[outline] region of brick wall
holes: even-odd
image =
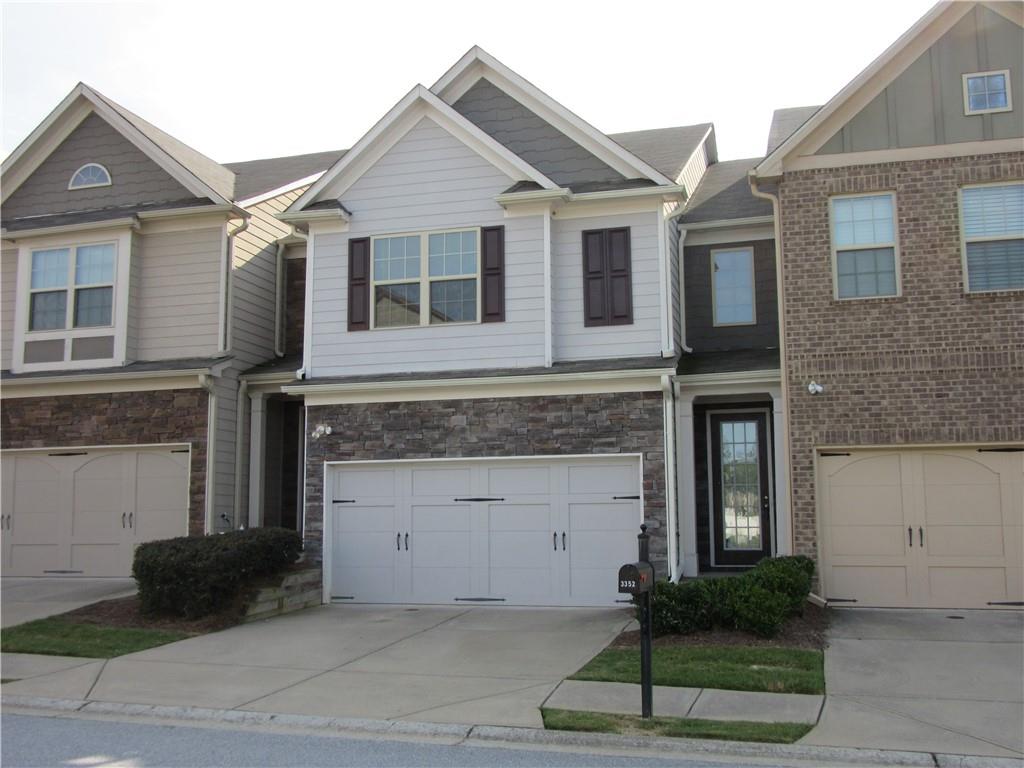
[[[203,535],[205,516],[207,393],[201,389],[171,390],[7,399],[0,404],[0,444],[4,448],[27,448],[124,445],[164,443],[189,443],[191,447],[189,529],[190,535]]]
[[[662,393],[658,392],[491,399],[318,406],[308,407],[308,425],[328,424],[334,432],[315,441],[307,440],[305,537],[308,557],[318,562],[321,556],[323,521],[323,461],[592,454],[641,453],[644,459],[644,510],[652,536],[651,557],[660,575],[666,575],[667,554]]]
[[[816,540],[813,455],[815,446],[835,446],[1004,442],[1024,438],[1024,291],[965,295],[959,227],[958,188],[964,184],[1024,179],[1024,152],[786,173],[780,188],[784,262],[795,551],[815,556]],[[833,296],[828,205],[829,195],[895,190],[903,295],[891,298],[836,301]],[[822,395],[810,396],[805,387],[812,379],[826,386]]]

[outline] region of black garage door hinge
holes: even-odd
[[[986,605],[995,606],[1003,606],[1020,607],[1024,606],[1024,602],[1018,601],[989,601]]]
[[[855,603],[859,601],[856,599],[844,598],[827,598],[826,601],[828,603]]]
[[[1015,453],[1024,452],[1024,447],[997,447],[995,448],[981,448],[977,449],[977,452],[988,452],[1011,453]]]
[[[88,451],[81,451],[77,452],[58,452],[46,454],[49,456],[52,457],[66,457],[75,456],[88,455]]]
[[[849,452],[821,452],[819,455],[822,457],[847,457],[851,455]]]
[[[455,601],[470,602],[504,602],[507,600],[503,598],[474,597],[465,598],[459,597],[454,598]]]
[[[624,495],[622,496],[612,496],[613,500],[640,500],[640,495]]]
[[[332,504],[337,504],[356,503],[356,500],[352,499],[343,499],[341,500],[334,500],[333,499]]]
[[[463,497],[461,498],[454,498],[454,502],[482,502],[505,501],[505,498],[501,497]]]

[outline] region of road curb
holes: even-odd
[[[327,717],[179,706],[149,705],[10,695],[3,695],[2,700],[5,709],[30,710],[62,714],[96,715],[167,720],[183,723],[214,723],[243,726],[271,726],[367,737],[418,737],[451,739],[461,744],[518,747],[584,748],[663,757],[690,755],[796,760],[816,764],[836,762],[849,764],[937,768],[1021,768],[1023,762],[1019,759],[939,754],[918,752],[704,740],[545,730],[529,728]]]

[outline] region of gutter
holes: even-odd
[[[690,222],[686,225],[688,230],[695,231],[720,228],[725,227],[739,227],[770,224],[774,223],[774,216],[756,216],[750,217],[731,219],[721,219],[698,222]]]
[[[125,228],[130,227],[137,231],[140,227],[139,215],[93,222],[52,226],[18,230],[12,232],[5,229],[0,229],[0,239],[15,242],[19,239],[29,238],[39,236],[61,234],[67,232],[89,231],[101,229]]]
[[[216,401],[216,389],[214,381],[208,373],[201,373],[199,377],[200,385],[208,394],[207,434],[206,455],[205,500],[205,534],[214,533],[216,454],[216,420],[217,416]]]
[[[790,552],[795,551],[793,517],[794,509],[792,465],[793,460],[789,423],[790,419],[787,365],[786,324],[783,258],[784,250],[781,227],[781,203],[777,193],[764,192],[759,189],[756,169],[748,172],[748,181],[752,195],[770,201],[773,207],[778,316],[780,365],[781,379],[781,394],[783,409],[783,442],[789,470],[788,487],[788,509],[790,517]]]
[[[75,383],[116,380],[173,378],[193,376],[217,375],[227,361],[212,367],[187,369],[168,369],[156,371],[126,372],[97,373],[74,375],[50,376],[38,376],[0,379],[0,383],[4,388],[54,383]]]

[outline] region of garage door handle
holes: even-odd
[[[565,551],[566,549],[566,534],[564,531],[562,534],[562,550]]]
[[[133,523],[134,513],[129,513],[128,518],[128,526],[129,528],[133,528]]]
[[[558,551],[557,536],[557,532],[553,532],[553,545],[554,551]]]
[[[405,532],[404,538],[405,550],[408,551],[409,547],[409,534]]]
[[[396,533],[396,549],[397,551],[401,551],[401,535],[400,533]]]
[[[908,527],[908,543],[911,548],[913,545],[913,534],[912,527]]]
[[[126,528],[126,513],[122,513],[122,529]]]
[[[923,527],[919,527],[919,544],[922,548],[924,544],[924,534]]]

